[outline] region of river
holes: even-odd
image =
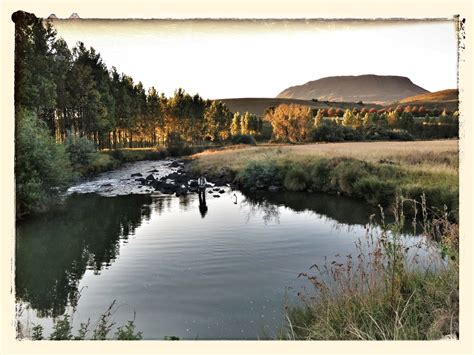
[[[311,287],[308,281],[298,277],[299,273],[308,271],[311,265],[356,252],[355,243],[366,235],[366,225],[371,214],[377,214],[377,209],[352,199],[327,195],[283,192],[275,193],[259,192],[249,196],[228,187],[206,194],[205,208],[196,193],[178,197],[151,192],[150,188],[140,185],[131,174],[139,172],[144,176],[151,171],[158,177],[176,171],[168,161],[149,162],[130,164],[118,170],[102,174],[90,181],[85,181],[71,188],[62,207],[29,219],[17,226],[16,244],[15,279],[17,305],[24,310],[17,316],[27,325],[41,324],[49,335],[54,319],[63,314],[75,310],[73,318],[75,329],[90,317],[92,323],[116,299],[113,321],[119,325],[134,318],[137,329],[143,332],[144,339],[162,339],[166,336],[176,336],[182,339],[262,339],[275,337],[285,324],[284,305],[298,302],[297,293]]]

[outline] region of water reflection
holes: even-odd
[[[17,226],[16,251],[16,273],[15,278],[16,296],[19,300],[27,302],[37,311],[40,317],[55,316],[63,314],[68,303],[74,307],[79,295],[78,284],[87,269],[91,269],[96,273],[109,266],[118,257],[120,250],[120,240],[126,240],[144,220],[150,217],[150,208],[142,208],[143,204],[150,203],[150,197],[145,195],[116,197],[112,199],[91,194],[89,195],[74,195],[69,198],[63,208],[38,217]]]
[[[159,217],[164,213],[177,213],[172,206],[179,206],[179,210],[186,211],[190,209],[195,210],[197,201],[200,215],[203,219],[208,213],[208,203],[218,203],[219,208],[215,212],[224,213],[219,225],[209,226],[210,230],[226,224],[225,213],[230,213],[237,203],[251,216],[262,215],[265,224],[272,222],[279,223],[281,208],[285,207],[296,212],[311,211],[320,216],[325,216],[336,225],[366,224],[369,216],[376,211],[365,204],[355,201],[332,196],[289,193],[242,195],[239,191],[232,192],[228,191],[218,199],[211,197],[206,202],[206,192],[199,193],[197,199],[195,195],[177,197],[166,195],[152,197],[148,195],[134,195],[109,198],[93,194],[73,195],[68,198],[63,208],[35,218],[17,226],[16,251],[16,296],[19,301],[29,303],[39,317],[54,317],[63,314],[68,305],[76,306],[79,295],[79,283],[88,269],[98,274],[105,268],[109,267],[119,255],[121,244],[127,240],[143,222],[149,220],[152,213]]]
[[[206,192],[205,188],[201,188],[198,193],[199,201],[199,210],[202,218],[204,218],[207,213],[208,209],[206,202]]]
[[[313,194],[289,192],[281,192],[275,193],[259,191],[253,194],[246,195],[245,203],[249,205],[253,211],[264,210],[264,220],[268,222],[273,219],[277,222],[279,214],[278,206],[285,206],[296,212],[310,211],[322,216],[325,216],[337,222],[336,224],[351,225],[364,225],[368,223],[370,215],[379,213],[378,209],[361,202],[353,199],[322,194]]]

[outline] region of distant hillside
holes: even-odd
[[[308,106],[312,108],[331,108],[331,107],[344,109],[349,108],[349,109],[366,107],[368,109],[373,107],[379,109],[383,106],[371,104],[362,105],[351,102],[337,102],[319,101],[317,102],[310,100],[289,99],[283,98],[227,98],[216,100],[222,102],[233,112],[238,112],[242,113],[246,111],[257,115],[262,116],[266,108],[273,107],[283,104],[296,104]]]
[[[435,107],[441,109],[445,108],[449,110],[453,111],[458,109],[459,101],[459,93],[457,89],[448,89],[430,93],[424,94],[408,97],[403,99],[398,102],[400,104],[407,105],[411,105],[424,106],[430,109]]]
[[[342,76],[328,77],[287,88],[278,95],[277,98],[289,98],[307,100],[315,99],[342,102],[360,102],[369,103],[388,104],[410,96],[427,93],[428,91],[416,85],[408,77],[395,76],[361,75],[359,76]]]

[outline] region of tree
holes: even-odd
[[[240,134],[240,128],[241,130],[240,123],[241,118],[239,112],[235,112],[232,119],[231,127],[230,132],[231,130],[231,135],[234,136]]]
[[[15,132],[15,172],[16,194],[16,214],[20,217],[35,211],[41,210],[55,199],[68,185],[74,178],[71,166],[63,145],[55,143],[47,128],[46,124],[38,119],[35,113],[24,109],[19,109],[17,113]]]
[[[300,142],[305,140],[308,138],[309,132],[314,123],[311,114],[310,107],[291,104],[291,105],[282,104],[275,108],[272,112],[268,112],[265,118],[272,126],[274,139],[293,142]]]
[[[399,116],[399,114],[398,110],[392,110],[394,111],[390,111],[387,116],[387,121],[390,126],[394,126],[397,124]]]
[[[314,119],[314,127],[315,127],[319,126],[322,122],[324,118],[323,111],[320,109],[319,109]]]

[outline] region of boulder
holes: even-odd
[[[135,179],[135,181],[139,182],[144,185],[146,184],[146,179],[144,178],[137,178],[139,179]]]
[[[212,196],[215,198],[220,198],[220,195],[216,195],[218,194]]]
[[[174,161],[168,166],[173,167],[178,167],[181,165],[176,161]]]
[[[140,173],[135,173],[131,174],[131,177],[140,177],[143,175]]]
[[[154,176],[152,175],[154,174],[151,174],[147,176],[146,179],[148,181],[154,181],[156,180]]]

